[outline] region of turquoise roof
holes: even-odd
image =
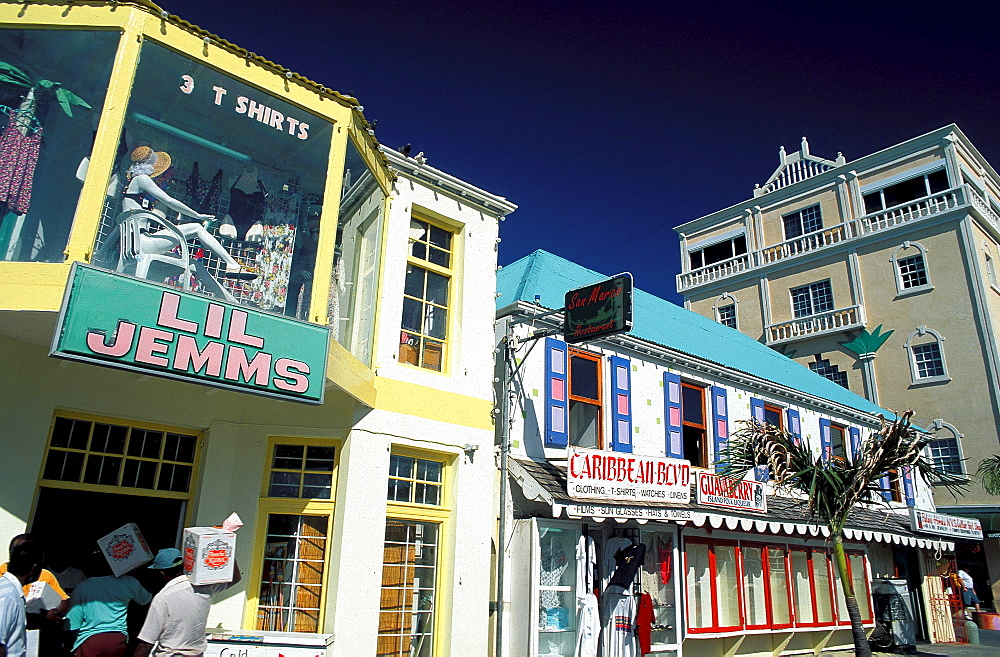
[[[744,373],[865,412],[893,418],[894,414],[812,371],[744,334],[636,288],[633,295],[633,336],[671,348]],[[497,273],[498,309],[519,301],[533,302],[536,294],[540,296],[539,303],[547,309],[563,308],[565,291],[597,282],[617,273],[601,274],[543,250],[539,250],[504,267]]]

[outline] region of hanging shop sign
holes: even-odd
[[[587,517],[600,518],[616,518],[646,520],[665,520],[686,521],[694,519],[694,512],[688,509],[667,508],[660,506],[634,506],[599,504],[570,504],[565,507],[567,516],[571,518],[583,518]]]
[[[628,454],[569,446],[567,469],[567,494],[574,499],[593,499],[634,502],[686,503],[690,501],[691,466],[689,461],[685,460]]]
[[[632,327],[632,276],[628,273],[623,273],[604,281],[570,291],[565,294],[564,305],[564,340],[568,343],[576,343],[593,340],[608,335],[630,331]]]
[[[696,492],[696,502],[700,505],[704,505],[743,511],[766,513],[767,509],[765,484],[754,480],[743,480],[724,477],[709,473],[699,472],[697,477]]]
[[[323,400],[330,335],[328,328],[258,311],[196,294],[74,263],[49,355],[243,391],[320,404]]]
[[[979,520],[924,511],[910,507],[911,529],[919,532],[952,537],[957,537],[983,540],[982,526]]]

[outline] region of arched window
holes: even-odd
[[[1000,291],[1000,283],[998,280],[997,271],[992,248],[989,242],[983,240],[983,254],[988,282],[994,290]]]
[[[954,426],[940,419],[933,419],[931,427],[935,438],[927,447],[930,457],[938,468],[950,473],[960,475],[966,475],[963,459],[963,453],[961,443],[963,436]]]
[[[892,263],[897,290],[897,294],[904,295],[933,289],[927,264],[927,249],[916,242],[906,241],[893,252],[890,259]]]
[[[943,347],[944,338],[937,332],[924,326],[919,326],[910,336],[904,346],[908,352],[911,371],[912,384],[917,385],[930,383],[950,381],[947,370]]]
[[[716,300],[714,307],[715,318],[717,322],[731,328],[738,329],[737,314],[737,306],[738,302],[732,294],[724,293]]]

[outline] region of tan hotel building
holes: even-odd
[[[744,201],[678,226],[683,269],[676,282],[687,308],[740,331],[887,409],[914,410],[916,423],[932,432],[931,454],[956,472],[974,474],[980,461],[1000,451],[1000,356],[997,351],[1000,292],[996,263],[1000,253],[1000,176],[956,125],[951,125],[848,162],[841,153],[832,160],[812,155],[804,137],[799,151],[788,153],[781,147],[779,168]],[[986,541],[958,545],[956,556],[974,574],[981,597],[993,581],[992,597],[1000,598],[1000,499],[988,496],[975,482],[963,499],[940,493],[935,499],[939,512],[981,518]]]

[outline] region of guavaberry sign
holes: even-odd
[[[565,294],[563,313],[564,317],[563,336],[566,343],[576,343],[595,339],[607,335],[630,331],[632,327],[632,274],[623,273],[604,281],[570,291]]]
[[[567,473],[567,494],[574,499],[620,501],[635,502],[690,503],[691,466],[689,461],[685,460],[621,453],[570,446],[568,450]]]
[[[309,403],[323,403],[330,334],[328,328],[274,315],[76,263],[73,265],[49,355],[86,362]]]
[[[704,505],[743,511],[766,513],[767,509],[765,487],[763,483],[753,480],[743,480],[730,478],[699,471],[696,484],[696,500],[699,505]]]

